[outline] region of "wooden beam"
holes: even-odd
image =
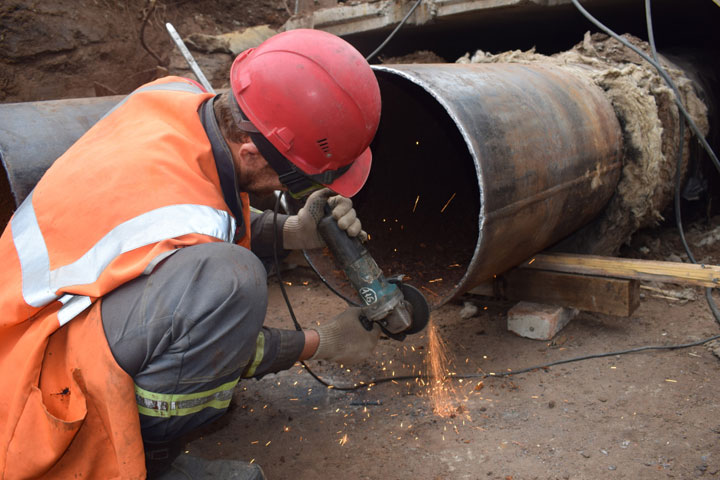
[[[709,287],[715,287],[720,286],[720,266],[644,260],[571,254],[544,253],[537,255],[532,259],[518,266],[519,269],[526,270],[531,269],[629,279],[685,284]]]
[[[630,316],[639,305],[639,282],[635,280],[614,278],[525,269],[516,269],[497,277],[494,281],[482,284],[467,293],[502,298],[515,301],[525,301],[576,308],[583,311],[589,311],[618,316]]]

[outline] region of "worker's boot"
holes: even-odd
[[[237,460],[208,460],[198,457],[184,454],[177,457],[166,472],[159,476],[154,478],[157,480],[208,480],[212,479],[219,480],[266,480],[263,472],[259,465]]]
[[[238,460],[209,460],[185,454],[180,455],[185,443],[182,439],[166,442],[144,442],[147,474],[148,480],[208,480],[212,479],[221,480],[266,480],[263,471],[257,464],[252,464]]]
[[[164,473],[170,470],[171,465],[181,452],[183,446],[183,442],[178,440],[163,442],[152,442],[144,441],[144,446],[145,460],[148,480],[153,480],[159,478]]]

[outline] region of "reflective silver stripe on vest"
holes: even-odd
[[[58,298],[57,291],[68,286],[92,284],[96,281],[107,266],[118,256],[129,251],[165,240],[189,234],[203,234],[228,242],[232,241],[236,226],[235,219],[227,212],[202,205],[173,205],[156,209],[140,215],[115,227],[75,262],[50,271],[48,251],[34,212],[31,193],[16,212],[11,221],[13,238],[22,269],[22,289],[25,302],[34,307],[43,307]]]
[[[63,305],[58,312],[57,316],[59,323],[61,326],[67,323],[78,315],[92,304],[90,297],[84,296],[65,294],[57,300],[64,304]]]
[[[50,289],[50,276],[49,257],[46,245],[38,224],[32,205],[33,190],[21,204],[11,219],[11,227],[13,239],[20,262],[22,273],[22,287],[24,300],[29,305],[36,307],[45,306],[57,297],[54,291]]]
[[[138,89],[132,92],[105,114],[100,120],[102,120],[119,108],[134,94],[149,91],[171,91],[193,93],[195,94],[206,93],[203,89],[194,84],[182,82],[170,82],[165,84],[149,85]]]

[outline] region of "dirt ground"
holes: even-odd
[[[187,447],[187,452],[209,458],[240,458],[260,463],[269,478],[434,479],[589,479],[720,478],[720,446],[719,360],[707,346],[647,352],[580,361],[504,378],[472,378],[451,380],[453,416],[444,418],[434,413],[428,387],[413,380],[399,380],[349,392],[329,389],[319,384],[299,365],[288,372],[241,384],[232,411],[220,423],[200,433]],[[680,285],[644,285],[682,294],[691,300],[660,299],[660,292],[644,289],[640,308],[629,318],[582,312],[550,342],[520,338],[505,329],[506,313],[511,303],[480,297],[467,297],[434,310],[431,321],[448,347],[452,371],[459,376],[506,372],[586,355],[625,350],[646,345],[667,345],[693,342],[720,333],[706,306],[701,289],[685,289]],[[428,339],[425,331],[400,342],[383,338],[374,360],[346,369],[310,362],[309,367],[339,386],[427,372]],[[299,321],[306,326],[340,312],[345,304],[325,288],[307,267],[300,267],[282,276]],[[293,328],[276,280],[272,278],[268,323],[277,327]],[[670,229],[646,237],[670,246],[675,232]],[[713,237],[717,222],[689,235],[699,241]],[[467,301],[479,306],[478,316],[464,319],[461,313]],[[680,253],[666,247],[644,254],[648,258]],[[718,264],[720,251],[704,248],[700,254]],[[640,243],[639,250],[654,247]]]
[[[695,341],[720,333],[700,290],[679,285],[646,285],[640,307],[629,319],[582,312],[552,342],[520,338],[505,329],[506,313],[512,303],[470,296],[432,311],[432,323],[446,344],[453,373],[452,417],[441,417],[433,410],[426,379],[394,380],[350,392],[322,387],[299,365],[284,373],[241,383],[228,416],[195,436],[185,450],[202,457],[243,459],[261,464],[269,480],[340,478],[353,479],[595,479],[720,478],[720,361],[707,345],[672,351],[654,351],[580,361],[508,377],[480,378],[484,374],[514,371],[559,360],[650,345],[669,345]],[[279,27],[289,17],[289,2],[280,1],[160,1],[149,15],[147,1],[69,0],[6,0],[0,6],[0,102],[93,96],[98,92],[125,93],[158,75],[158,64],[171,72],[173,49],[162,24],[170,20],[181,33],[221,33],[244,26],[263,24]],[[426,331],[401,342],[382,338],[374,360],[349,368],[309,363],[311,368],[338,385],[427,373],[428,340]],[[301,266],[283,274],[294,310],[303,326],[325,320],[344,309],[344,303],[325,288],[308,267]],[[670,226],[637,233],[622,253],[639,258],[678,260],[683,256],[677,234]],[[702,263],[720,264],[720,217],[705,220],[700,216],[688,229],[688,238]],[[275,277],[270,279],[269,325],[293,328]],[[139,32],[146,15],[145,41],[162,61],[158,61],[140,45]],[[232,59],[222,53],[212,61],[219,71]],[[469,301],[480,311],[471,318],[461,314]]]

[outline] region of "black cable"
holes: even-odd
[[[447,375],[446,379],[458,379],[504,377],[517,375],[543,369],[547,369],[553,366],[587,360],[591,359],[622,355],[650,350],[673,350],[702,345],[715,340],[720,339],[720,334],[698,341],[684,344],[672,345],[645,346],[614,352],[609,352],[580,356],[516,370],[512,370],[504,372],[494,373],[456,374],[452,373]],[[346,388],[346,390],[354,390],[383,383],[401,380],[407,380],[425,378],[433,379],[435,376],[412,375],[408,376],[386,377],[372,380],[363,385],[352,388]]]
[[[348,305],[360,308],[361,304],[350,299],[328,282],[328,281],[321,273],[314,264],[308,255],[307,251],[303,251],[304,258],[310,267],[316,275],[327,288],[337,296],[343,299]]]
[[[652,56],[655,61],[659,63],[656,46],[654,38],[654,32],[651,11],[651,0],[645,0],[645,9],[647,30],[648,36],[648,40],[651,48]]]
[[[678,122],[678,131],[679,139],[677,149],[676,170],[674,196],[674,203],[676,227],[679,233],[682,245],[689,258],[692,263],[697,263],[686,240],[682,223],[681,214],[680,195],[682,176],[681,172],[682,168],[685,128],[685,121],[683,115],[679,115]],[[649,42],[654,60],[659,63],[656,46],[654,39],[654,33],[651,12],[651,0],[645,0],[645,9],[647,29]]]
[[[276,197],[273,215],[273,253],[276,271],[276,275],[280,286],[281,292],[288,308],[293,323],[297,331],[302,331],[302,328],[297,319],[293,310],[282,280],[281,270],[281,266],[278,255],[278,248],[279,244],[278,240],[277,223],[277,216],[280,204],[280,200],[285,192],[280,192]]]
[[[675,182],[674,203],[676,227],[678,231],[683,247],[691,263],[698,264],[686,240],[681,215],[680,193],[682,176],[681,174],[683,155],[685,128],[685,117],[679,114],[679,134],[678,149],[676,164],[676,175]],[[645,0],[645,11],[649,42],[654,60],[659,64],[659,60],[655,43],[651,11],[651,0]],[[706,286],[705,291],[705,297],[712,314],[718,324],[720,324],[720,311],[712,296],[712,288]],[[682,104],[676,88],[672,87],[677,97],[677,103]]]
[[[592,359],[640,352],[650,350],[673,350],[698,346],[720,338],[719,334],[699,341],[683,344],[675,345],[645,346],[614,352],[609,352],[575,357],[568,359],[560,360],[537,366],[524,368],[520,370],[496,373],[452,375],[453,378],[473,378],[502,377],[520,374],[540,369],[544,369],[557,365]]]
[[[370,54],[365,58],[368,62],[379,53],[394,36],[397,32],[405,23],[422,1],[423,0],[417,0],[413,6],[395,28],[381,44]]]

